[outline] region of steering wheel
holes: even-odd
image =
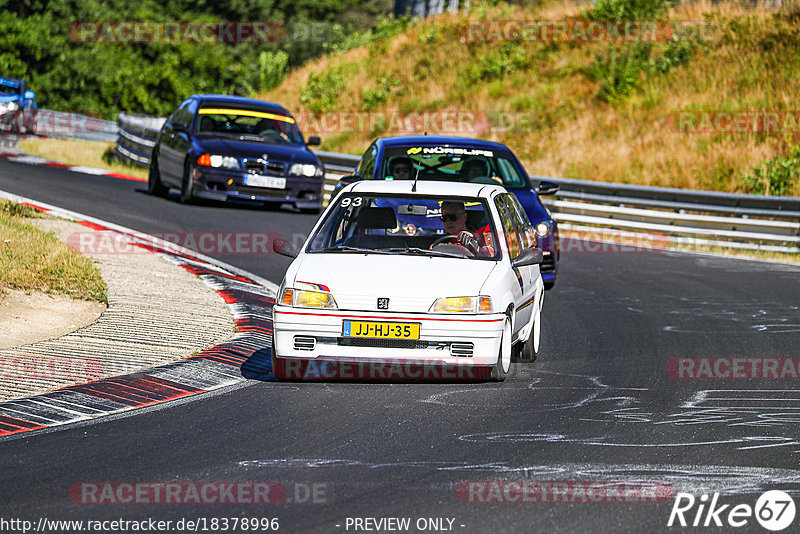
[[[457,242],[457,236],[451,235],[447,235],[440,238],[439,238],[430,245],[430,248],[432,248],[447,241],[453,241],[454,243]]]

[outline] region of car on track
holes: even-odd
[[[469,368],[483,372],[469,376],[504,380],[513,355],[518,361],[534,361],[539,350],[544,289],[539,267],[543,252],[536,245],[535,231],[516,197],[500,185],[401,181],[360,181],[345,187],[326,209],[300,251],[277,240],[273,246],[276,252],[295,257],[281,284],[273,314],[274,331],[272,353],[273,372],[277,378],[301,378],[298,362],[368,363],[383,362],[410,362]],[[411,234],[402,229],[402,221],[411,217],[423,231]]]
[[[463,137],[417,135],[377,138],[365,151],[353,175],[342,177],[331,195],[336,196],[343,187],[358,180],[382,180],[413,179],[418,174],[419,180],[468,182],[502,185],[517,197],[533,225],[544,255],[541,271],[546,289],[550,289],[555,285],[560,254],[558,229],[556,221],[538,197],[555,194],[560,187],[551,181],[540,181],[533,187],[526,171],[519,160],[508,147],[500,143]],[[395,176],[394,168],[404,162],[409,162],[413,168],[412,175]]]
[[[0,77],[0,123],[2,130],[20,133],[35,133],[37,129],[38,108],[35,98],[35,93],[29,89],[26,82],[20,79],[5,77]]]
[[[148,191],[155,195],[166,196],[170,187],[180,188],[180,201],[188,204],[196,198],[218,200],[259,202],[265,204],[292,203],[298,210],[316,213],[321,211],[323,199],[324,168],[308,146],[320,143],[319,137],[313,136],[306,142],[293,116],[283,107],[277,104],[243,97],[201,94],[189,97],[167,118],[157,137],[150,161]]]

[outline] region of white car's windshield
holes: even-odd
[[[310,241],[307,252],[398,254],[497,260],[500,256],[496,231],[485,201],[475,198],[427,196],[401,196],[347,193],[339,196],[334,206]]]

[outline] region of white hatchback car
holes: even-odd
[[[424,366],[434,365],[472,371],[457,377],[505,379],[513,356],[519,361],[533,361],[539,350],[543,284],[539,268],[543,252],[536,247],[535,233],[516,197],[501,186],[446,182],[362,181],[345,187],[323,214],[299,252],[279,240],[273,245],[276,252],[295,257],[280,287],[273,315],[274,325],[272,364],[275,376],[282,379],[306,377],[300,366],[312,362],[331,362],[367,365],[412,363]],[[456,377],[456,375],[410,372],[394,374],[395,378]],[[338,376],[366,378],[364,374]]]

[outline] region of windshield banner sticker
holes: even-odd
[[[415,155],[419,154],[428,155],[434,155],[443,154],[467,156],[478,156],[493,157],[493,152],[489,150],[476,149],[472,148],[446,147],[411,147],[405,152],[409,155]]]

